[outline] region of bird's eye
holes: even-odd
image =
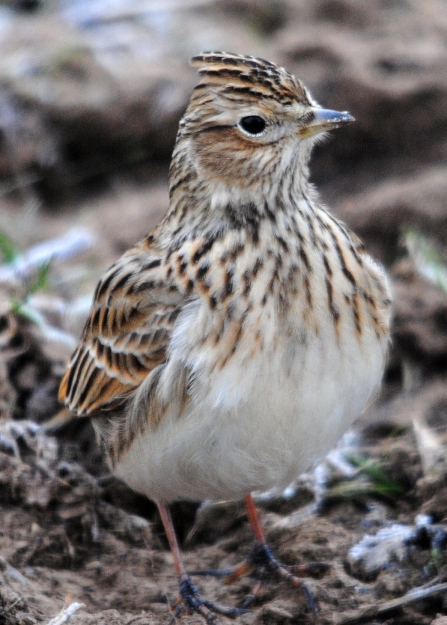
[[[315,113],[312,111],[310,111],[306,113],[300,118],[300,122],[303,124],[306,124],[312,122],[315,118]]]
[[[262,134],[265,129],[266,125],[265,121],[262,117],[253,115],[244,117],[239,121],[239,127],[247,134],[254,136]]]

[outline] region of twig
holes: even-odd
[[[346,613],[339,618],[334,617],[334,625],[354,625],[360,621],[377,617],[414,602],[447,591],[447,581],[427,588],[423,587],[416,588],[399,598],[388,601],[378,605],[368,605]]]
[[[4,558],[0,556],[0,570],[4,570],[11,578],[19,582],[23,585],[27,585],[28,581],[20,572],[7,562]]]
[[[22,599],[19,595],[12,603],[7,606],[0,608],[0,615],[2,615],[3,616],[8,614]]]
[[[59,614],[48,622],[47,625],[61,625],[67,622],[70,617],[76,612],[81,609],[86,607],[84,603],[73,602],[63,608]]]

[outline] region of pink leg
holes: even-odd
[[[307,587],[302,579],[290,571],[298,572],[302,574],[313,572],[317,569],[327,568],[325,564],[319,563],[315,565],[296,567],[286,567],[276,560],[267,544],[256,507],[251,494],[245,497],[247,514],[252,530],[254,534],[256,543],[251,556],[251,562],[253,566],[265,571],[271,570],[287,581],[294,587],[300,587],[304,594],[309,607],[313,612],[315,609],[313,599]],[[256,592],[254,592],[252,597],[256,597]],[[259,583],[256,588],[259,592]]]
[[[301,588],[311,609],[314,609],[312,598],[304,582],[300,576],[321,574],[329,568],[328,564],[322,562],[293,566],[285,566],[276,560],[267,543],[255,504],[251,495],[246,495],[245,500],[248,519],[255,538],[255,544],[249,557],[243,562],[231,569],[219,570],[201,570],[192,572],[198,575],[208,575],[222,578],[225,583],[232,584],[251,571],[258,572],[258,581],[247,605],[255,598],[261,587],[263,578],[270,572],[278,575],[287,581],[293,586]]]
[[[251,493],[245,497],[245,501],[248,519],[255,537],[258,543],[262,544],[266,544],[265,536],[262,527],[260,523],[259,516],[254,502]]]
[[[217,605],[207,600],[201,598],[196,587],[192,583],[184,565],[170,511],[166,504],[157,503],[158,508],[173,557],[176,571],[179,578],[180,588],[180,592],[183,602],[183,606],[178,606],[174,613],[174,617],[178,616],[185,606],[189,611],[198,613],[203,617],[208,625],[219,625],[219,621],[215,613],[221,614],[231,618],[234,618],[247,612],[247,610]]]
[[[167,505],[159,503],[157,503],[158,508],[172,555],[173,555],[176,572],[182,582],[188,576],[185,569],[178,542],[170,511]]]

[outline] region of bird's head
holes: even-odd
[[[186,149],[202,178],[242,188],[249,188],[261,179],[268,181],[269,176],[279,178],[285,173],[301,167],[303,174],[307,176],[307,165],[312,145],[316,136],[323,132],[350,122],[354,119],[349,113],[323,109],[318,105],[302,82],[284,69],[263,59],[222,52],[208,52],[194,57],[191,62],[193,66],[198,68],[201,80],[195,88],[189,105],[181,122],[177,145]]]

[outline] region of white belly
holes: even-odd
[[[206,498],[221,499],[241,498],[252,491],[286,486],[297,475],[323,456],[357,417],[377,390],[382,376],[387,341],[376,339],[372,332],[359,341],[353,338],[346,343],[337,343],[333,329],[329,328],[328,332],[306,337],[306,343],[296,337],[276,335],[270,349],[256,357],[249,358],[250,336],[224,370],[204,372],[204,363],[196,378],[186,410],[181,416],[168,412],[156,428],[148,428],[142,436],[136,438],[114,471],[135,490],[153,499],[168,503],[177,499],[202,500]],[[167,394],[175,371],[174,365],[170,374],[169,367],[165,373]]]

